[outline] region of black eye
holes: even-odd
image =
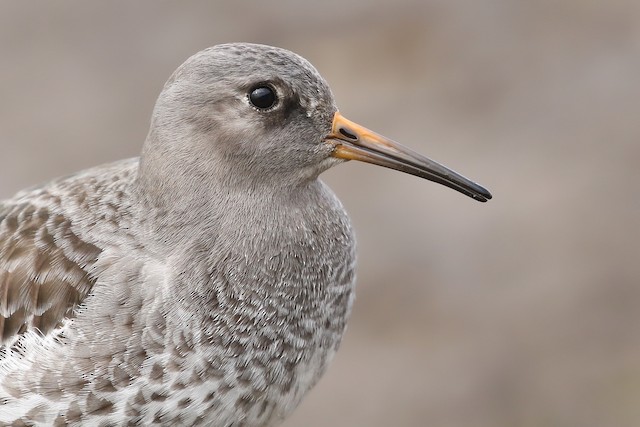
[[[274,92],[270,87],[266,86],[261,86],[252,90],[249,95],[249,99],[252,105],[259,109],[268,109],[274,106],[277,100],[276,94]]]

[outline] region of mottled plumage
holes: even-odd
[[[0,425],[140,425],[273,426],[286,417],[323,373],[339,345],[353,301],[355,246],[350,221],[336,197],[317,177],[322,171],[342,161],[356,159],[391,167],[449,185],[483,202],[491,197],[485,189],[374,134],[368,134],[338,114],[329,87],[312,66],[301,57],[280,49],[248,43],[215,46],[191,57],[170,78],[159,97],[141,157],[91,169],[21,193],[0,204]],[[255,88],[266,88],[277,100],[267,108],[256,107]],[[369,147],[371,140],[383,148]]]

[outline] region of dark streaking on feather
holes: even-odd
[[[346,160],[361,160],[411,173],[449,186],[482,202],[492,198],[487,190],[461,176],[340,116],[327,83],[305,59],[282,49],[252,44],[228,44],[206,49],[187,60],[167,82],[154,109],[151,127],[140,158],[98,167],[21,194],[0,205],[0,309],[2,349],[0,356],[0,423],[27,423],[81,425],[104,423],[148,425],[273,426],[286,417],[322,375],[340,343],[354,296],[355,242],[350,222],[338,199],[317,177],[325,170]]]

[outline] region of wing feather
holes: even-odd
[[[33,203],[23,199],[21,203],[0,205],[0,344],[7,345],[29,330],[37,330],[45,336],[61,324],[65,319],[73,316],[75,309],[89,293],[95,281],[89,272],[101,252],[100,248],[83,241],[72,231],[71,222],[62,215],[46,207],[37,206]]]

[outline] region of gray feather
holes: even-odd
[[[320,173],[338,162],[322,139],[329,133],[336,108],[329,87],[309,63],[288,51],[264,46],[235,44],[206,49],[186,61],[167,82],[154,109],[151,127],[141,157],[85,171],[20,194],[0,206],[0,234],[0,424],[51,425],[146,425],[273,426],[289,414],[323,373],[341,341],[353,299],[355,244],[348,217],[331,191],[317,179]],[[266,81],[275,88],[282,103],[269,114],[251,107],[246,91]]]

